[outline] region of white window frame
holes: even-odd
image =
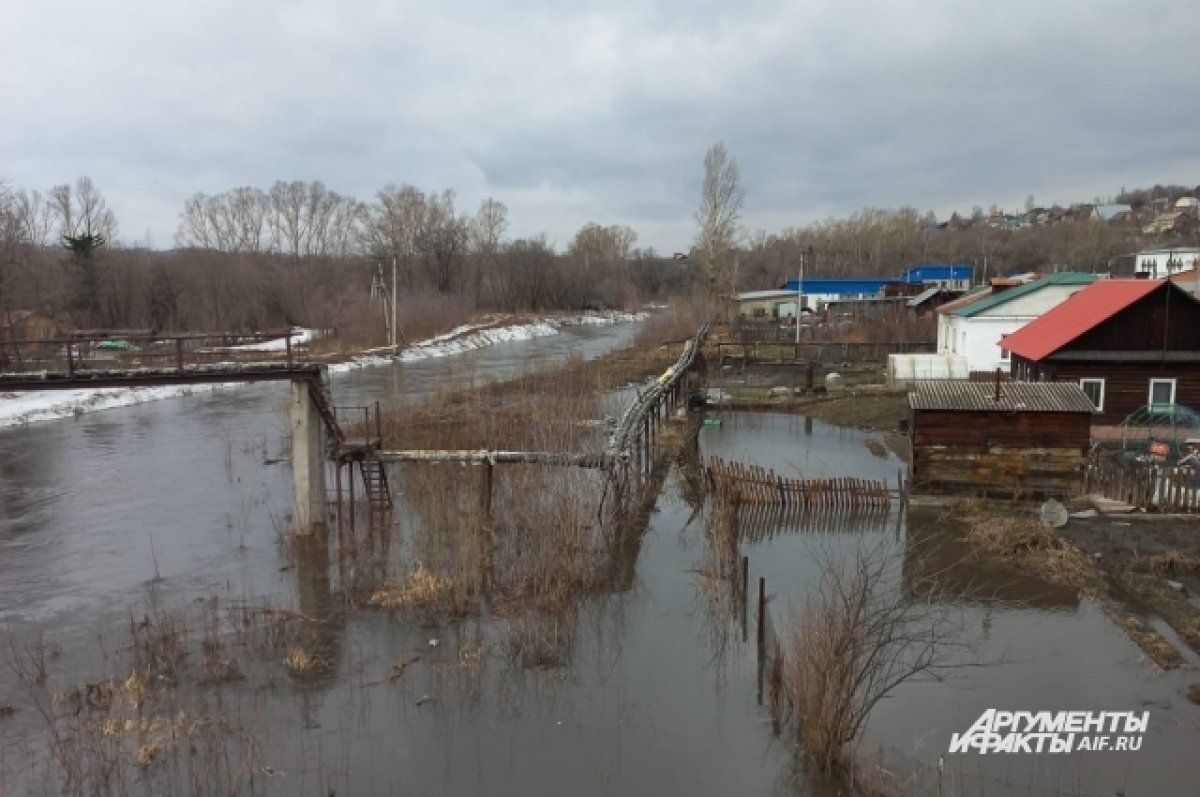
[[[1175,404],[1177,381],[1175,378],[1150,378],[1149,383],[1147,405],[1157,406],[1163,404],[1163,402],[1154,402],[1154,389],[1156,384],[1161,383],[1166,383],[1170,384],[1170,400],[1166,404]]]
[[[1081,378],[1079,382],[1081,389],[1085,389],[1086,394],[1085,384],[1090,382],[1099,383],[1100,387],[1099,396],[1099,401],[1095,404],[1096,411],[1101,412],[1104,410],[1104,404],[1106,388],[1106,380],[1103,378],[1096,378]]]

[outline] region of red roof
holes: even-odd
[[[1162,281],[1142,279],[1110,279],[1096,281],[1002,340],[1000,344],[1002,348],[1031,361],[1038,362],[1164,285]]]

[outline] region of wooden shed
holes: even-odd
[[[911,414],[912,460],[910,477],[914,491],[1021,497],[1064,496],[1078,491],[1088,449],[1093,405],[1080,386],[1072,383],[982,382],[949,380],[918,383],[909,395]]]

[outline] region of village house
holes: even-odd
[[[1018,497],[1071,495],[1077,492],[1089,444],[1093,406],[1079,385],[1063,383],[982,382],[945,380],[917,382],[909,395],[912,452],[911,479],[914,488],[923,491]]]
[[[966,297],[938,308],[938,354],[966,357],[969,372],[992,371],[998,368],[1009,371],[1008,353],[998,345],[999,341],[1045,313],[1096,280],[1096,275],[1077,272],[1062,272],[1013,286],[1012,280],[995,280],[986,294]]]
[[[972,280],[973,267],[969,264],[961,263],[948,265],[936,264],[924,264],[913,267],[894,277],[804,277],[802,286],[799,279],[790,279],[780,286],[780,290],[789,292],[794,298],[802,288],[804,308],[819,312],[824,311],[831,302],[843,302],[849,300],[872,300],[888,296],[916,295],[929,288],[938,287],[953,291],[965,291]],[[745,294],[740,294],[739,301]]]
[[[1161,214],[1143,228],[1143,232],[1148,235],[1171,237],[1185,237],[1194,233],[1200,224],[1194,216],[1182,211]]]
[[[1101,204],[1093,207],[1091,219],[1111,224],[1125,224],[1136,223],[1137,219],[1130,204]]]
[[[1162,279],[1178,272],[1200,267],[1200,247],[1171,247],[1146,250],[1136,254],[1134,270],[1136,276],[1154,279]]]
[[[1197,409],[1200,403],[1200,301],[1175,282],[1141,279],[1099,280],[998,343],[1011,355],[1011,376],[1029,381],[1067,381],[1081,386],[1098,411],[1097,423],[1114,426],[1145,405],[1183,404]]]

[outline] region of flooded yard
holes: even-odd
[[[218,392],[1,432],[0,524],[0,703],[15,710],[0,719],[0,794],[58,794],[64,769],[88,773],[110,793],[435,795],[836,794],[846,785],[807,773],[797,754],[794,728],[760,704],[754,610],[727,612],[705,576],[710,508],[703,504],[701,462],[708,456],[756,464],[788,477],[872,479],[894,484],[904,465],[877,435],[788,414],[722,412],[675,456],[645,529],[608,578],[568,615],[530,619],[501,609],[453,620],[368,607],[362,590],[404,570],[420,555],[406,517],[351,556],[331,561],[283,543],[292,491],[286,456],[285,389],[262,386]],[[825,562],[868,545],[890,553],[905,590],[934,573],[944,580],[936,606],[971,644],[972,657],[941,681],[904,682],[872,712],[862,748],[871,786],[890,794],[1190,794],[1200,780],[1200,710],[1182,697],[1195,672],[1159,673],[1094,603],[1073,591],[972,560],[941,508],[894,504],[867,516],[823,512],[772,526],[769,518],[741,543],[752,585],[765,578],[770,616],[780,633],[821,582]],[[947,755],[951,734],[964,732],[986,709],[1150,711],[1149,729],[1138,752],[1081,752],[1066,756]],[[370,402],[381,395],[423,395],[452,383],[506,378],[528,367],[558,362],[573,350],[588,358],[629,341],[631,329],[577,328],[559,336],[503,345],[448,359],[353,372],[333,382],[338,403]],[[519,640],[550,632],[561,657],[530,665]],[[139,667],[159,678],[160,686],[128,678]]]

